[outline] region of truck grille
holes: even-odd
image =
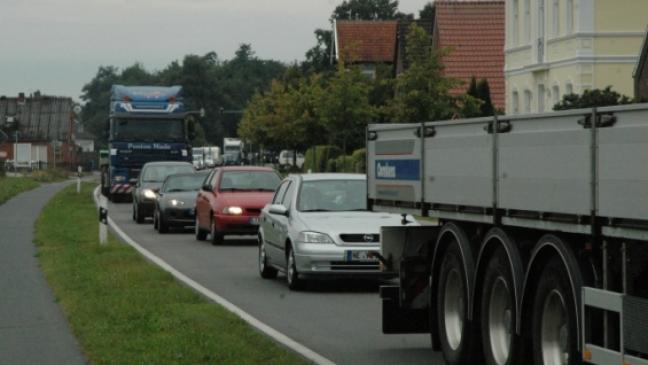
[[[350,243],[375,243],[380,242],[380,234],[372,234],[366,233],[368,234],[339,234],[342,241]]]

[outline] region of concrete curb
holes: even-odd
[[[209,299],[219,304],[242,319],[250,325],[284,346],[296,352],[308,360],[320,365],[334,365],[335,363],[292,339],[262,322],[227,300],[206,288],[177,270],[166,262],[141,246],[131,238],[115,224],[113,220],[108,215],[108,226],[125,242],[134,248],[149,260],[171,274],[178,280],[185,284]],[[98,208],[99,190],[98,186],[94,191],[93,196],[95,204]]]

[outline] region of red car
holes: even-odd
[[[247,166],[227,166],[214,169],[206,178],[196,198],[196,215],[195,234],[197,240],[205,240],[209,232],[213,246],[222,243],[224,235],[257,235],[259,220],[261,209],[272,200],[275,189],[280,183],[280,176],[271,168]]]

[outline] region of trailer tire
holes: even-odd
[[[487,365],[509,365],[515,362],[516,337],[515,333],[516,307],[514,282],[511,271],[511,267],[506,254],[502,248],[497,248],[491,257],[486,267],[482,288],[480,308],[481,318],[481,335],[484,358]]]
[[[475,350],[473,345],[475,334],[472,323],[468,318],[468,291],[466,277],[457,242],[451,242],[444,256],[440,266],[437,299],[437,321],[439,338],[444,358],[448,365],[472,364]]]
[[[534,295],[532,322],[532,352],[534,364],[544,364],[548,365],[557,364],[565,365],[580,364],[580,355],[578,351],[577,336],[577,324],[576,319],[573,315],[575,308],[569,276],[563,264],[559,258],[555,257],[548,262],[539,278]]]

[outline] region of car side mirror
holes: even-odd
[[[162,192],[158,192],[157,194],[160,198],[161,197],[164,195]]]
[[[211,192],[212,190],[210,185],[206,184],[202,186],[202,190],[206,192]]]
[[[278,204],[273,204],[269,206],[269,213],[272,214],[286,216],[286,218],[289,214],[288,213],[288,209],[282,205]]]

